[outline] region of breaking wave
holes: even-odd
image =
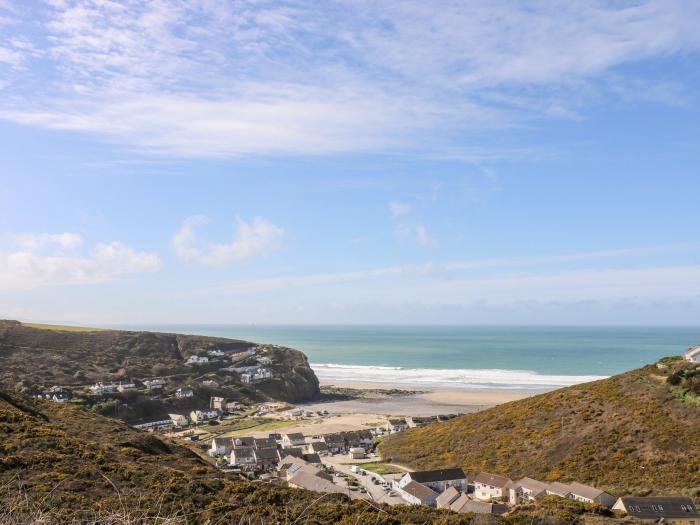
[[[380,366],[347,365],[322,363],[316,364],[312,363],[311,366],[321,383],[372,383],[403,386],[487,389],[547,389],[563,387],[606,378],[608,376],[586,375],[559,375],[541,374],[533,371],[523,370],[481,369],[433,369]]]

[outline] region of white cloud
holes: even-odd
[[[394,218],[398,218],[407,214],[411,211],[411,206],[406,203],[395,201],[389,202],[389,208],[390,212]]]
[[[229,263],[241,261],[257,257],[265,254],[272,250],[284,234],[284,230],[263,218],[255,217],[250,222],[246,222],[239,218],[236,222],[237,226],[233,240],[227,243],[209,243],[200,241],[196,234],[196,228],[206,222],[206,218],[202,216],[187,217],[182,226],[173,236],[171,243],[178,257],[182,260],[188,262],[194,262],[209,266],[223,266]]]
[[[162,265],[158,256],[150,253],[140,252],[121,242],[114,241],[109,243],[99,243],[89,256],[67,255],[60,252],[51,254],[37,253],[36,250],[42,247],[42,242],[25,244],[24,249],[4,254],[0,252],[0,290],[19,290],[58,285],[90,284],[111,281],[135,274],[160,271]],[[60,233],[59,240],[50,241],[74,246],[76,241]],[[43,235],[38,235],[36,239],[42,239]]]
[[[0,117],[27,125],[80,132],[128,146],[168,155],[222,157],[252,154],[321,154],[354,151],[409,149],[431,151],[450,150],[450,139],[457,131],[498,127],[536,118],[573,118],[587,101],[602,93],[625,97],[640,90],[620,72],[611,90],[599,76],[623,64],[700,50],[700,4],[693,0],[650,0],[631,3],[575,1],[565,3],[546,1],[535,6],[502,1],[442,2],[439,9],[427,2],[330,1],[322,5],[306,0],[289,5],[251,0],[232,3],[172,0],[108,2],[77,0],[70,2],[51,2],[51,8],[38,14],[27,9],[25,26],[9,32],[7,43],[0,43],[0,60],[27,70],[26,78],[13,74],[5,87],[11,95],[0,102]],[[653,99],[672,101],[683,97],[685,85],[661,86]],[[502,145],[483,156],[509,155],[510,147]]]
[[[39,234],[33,233],[22,233],[14,235],[15,239],[21,247],[30,250],[35,250],[48,245],[54,244],[59,246],[64,249],[70,249],[78,247],[83,243],[83,239],[79,234],[67,232],[53,234],[43,233]]]
[[[421,247],[426,248],[434,246],[438,243],[428,232],[426,227],[420,223],[402,223],[397,225],[396,231],[399,238],[406,240],[411,240],[415,242]]]

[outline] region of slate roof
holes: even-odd
[[[428,487],[422,484],[415,481],[411,481],[401,489],[405,492],[421,500],[421,501],[425,501],[436,495],[434,491]]]
[[[640,497],[626,496],[619,499],[622,503],[628,515],[641,519],[677,518],[696,519],[700,518],[700,514],[692,499],[688,497]]]
[[[481,472],[474,478],[474,482],[499,488],[504,488],[512,482],[509,478],[495,474],[485,473],[487,472]]]
[[[576,482],[569,483],[570,493],[589,499],[594,500],[604,493],[602,490]]]
[[[420,483],[447,481],[462,479],[466,479],[466,475],[461,468],[447,468],[449,469],[444,469],[424,471],[409,472],[411,479]]]
[[[438,496],[436,501],[438,508],[447,508],[460,496],[460,492],[454,487],[449,487]]]

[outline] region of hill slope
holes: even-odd
[[[325,495],[283,487],[225,479],[222,473],[182,446],[130,428],[122,422],[97,415],[80,408],[30,399],[0,390],[0,524],[42,523],[48,525],[68,522],[79,517],[79,523],[92,523],[91,518],[109,524],[130,523],[222,523],[273,524],[310,523],[327,524],[374,523],[379,524],[422,523],[467,524],[469,518],[423,507],[399,507],[375,506],[335,494]]]
[[[193,399],[190,406],[171,406],[167,404],[150,408],[142,403],[138,406],[152,412],[193,408],[208,404],[210,394],[221,395],[238,400],[259,400],[272,399],[294,402],[311,400],[319,394],[318,381],[303,353],[289,348],[271,347],[265,350],[269,362],[266,366],[274,373],[271,379],[253,386],[241,384],[238,373],[230,371],[230,367],[255,364],[255,360],[226,365],[216,362],[189,367],[185,362],[190,356],[203,355],[213,351],[224,352],[230,360],[257,345],[250,342],[221,338],[176,334],[106,330],[75,329],[45,325],[25,325],[16,321],[0,321],[0,385],[34,395],[54,385],[84,387],[98,381],[112,382],[166,376],[170,393],[178,386],[196,386],[198,380],[207,375],[222,386],[221,390],[201,392],[201,399]],[[150,415],[143,410],[130,415],[132,419]]]
[[[382,455],[396,462],[420,468],[461,465],[469,474],[484,470],[507,475],[514,479],[525,476],[547,480],[579,481],[607,489],[615,494],[632,493],[681,493],[700,496],[700,404],[694,391],[700,394],[700,367],[680,360],[665,359],[656,366],[652,365],[603,380],[562,389],[534,397],[505,404],[477,413],[463,416],[450,421],[394,435],[382,442],[380,449]]]

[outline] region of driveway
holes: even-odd
[[[353,465],[347,464],[353,461],[346,455],[336,455],[334,456],[325,456],[321,458],[324,464],[332,467],[337,471],[353,476],[357,479],[361,486],[365,488],[371,500],[380,503],[385,503],[390,505],[407,504],[403,499],[398,496],[390,496],[384,491],[382,486],[373,483],[373,479],[377,479],[385,482],[385,478],[372,472],[366,471],[366,476],[359,473],[354,473],[350,470]],[[357,462],[357,466],[361,468],[361,462]],[[392,481],[388,478],[386,481]]]

